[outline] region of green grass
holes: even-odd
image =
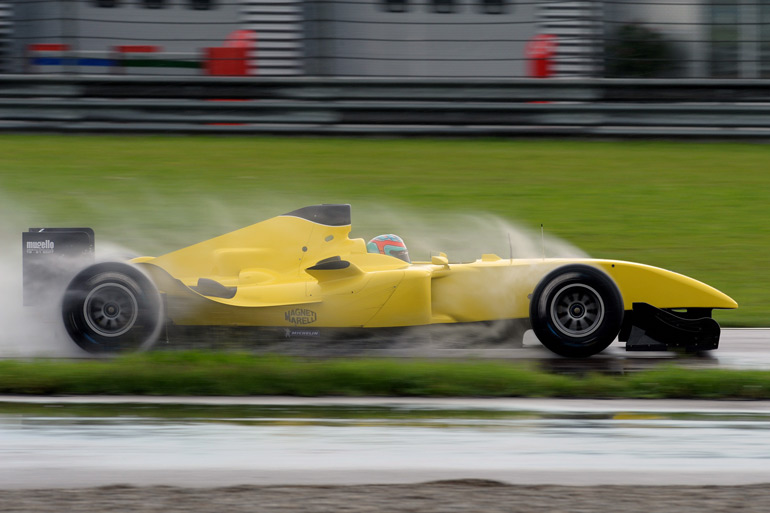
[[[0,396],[0,416],[54,418],[54,423],[64,419],[76,419],[87,422],[91,419],[98,423],[109,417],[130,418],[134,420],[149,419],[153,422],[162,421],[180,421],[202,423],[223,423],[242,426],[289,425],[361,426],[410,427],[478,427],[478,420],[497,421],[531,421],[535,419],[575,420],[613,420],[621,422],[647,422],[651,420],[699,421],[766,422],[770,420],[770,412],[718,411],[696,412],[692,411],[620,412],[611,410],[582,412],[533,409],[497,409],[492,404],[490,409],[454,407],[447,403],[439,409],[426,405],[391,402],[381,405],[376,402],[349,404],[343,402],[315,405],[310,402],[291,404],[227,401],[218,404],[154,402],[127,400],[114,402],[84,401],[64,401],[36,402],[4,401]]]
[[[463,239],[472,229],[458,227],[452,213],[487,212],[537,231],[543,222],[547,233],[565,240],[593,256],[639,261],[690,275],[723,290],[742,305],[738,311],[717,313],[722,325],[765,326],[769,324],[770,272],[767,253],[770,248],[770,146],[736,143],[531,141],[461,139],[387,139],[136,136],[48,136],[0,135],[0,197],[3,229],[13,236],[30,225],[87,225],[97,229],[97,243],[109,239],[142,254],[157,254],[312,203],[341,202],[354,204],[354,236],[367,237],[386,231],[409,230],[414,222]],[[479,253],[488,251],[482,242],[473,241]],[[490,241],[499,248],[502,240]]]
[[[114,360],[66,361],[0,361],[0,394],[78,395],[83,394],[195,396],[247,396],[274,395],[307,397],[322,396],[521,397],[599,398],[770,399],[770,371],[694,370],[670,367],[619,376],[594,373],[583,376],[557,375],[540,371],[529,365],[500,362],[448,362],[417,360],[352,359],[305,360],[271,356],[267,357],[233,353],[158,352],[121,357]]]

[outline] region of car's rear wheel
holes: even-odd
[[[159,293],[149,278],[136,268],[124,263],[101,263],[86,268],[73,278],[65,292],[62,305],[63,320],[69,336],[82,348],[91,353],[106,353],[142,350],[151,347],[157,340],[162,327],[162,303]]]
[[[600,270],[586,265],[574,264],[557,269],[548,274],[536,287],[531,299],[530,308],[530,318],[534,332],[543,345],[559,355],[570,357],[587,357],[600,352],[610,345],[620,331],[624,312],[622,296],[612,279]]]

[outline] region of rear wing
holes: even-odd
[[[90,228],[31,228],[22,234],[23,305],[28,306],[41,304],[59,299],[67,284],[78,271],[94,261],[95,240],[94,231]]]

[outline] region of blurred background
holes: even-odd
[[[182,75],[257,75],[261,76],[515,78],[536,77],[635,78],[766,78],[770,73],[770,2],[755,0],[625,0],[597,1],[512,0],[28,0],[0,3],[0,69],[6,73],[39,73],[62,72],[85,75],[103,73]]]

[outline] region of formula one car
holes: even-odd
[[[385,329],[445,325],[507,323],[518,328],[505,331],[519,336],[530,326],[544,347],[566,357],[587,357],[601,352],[617,338],[630,350],[710,350],[718,347],[720,327],[711,317],[712,309],[737,309],[737,303],[722,292],[689,277],[639,263],[594,259],[513,259],[485,253],[471,263],[452,263],[443,252],[424,262],[411,262],[402,240],[391,236],[379,237],[368,244],[362,239],[350,239],[351,213],[349,204],[308,206],[158,257],[142,257],[123,262],[93,262],[94,236],[90,229],[33,229],[23,234],[25,303],[36,303],[71,264],[85,255],[92,262],[66,281],[61,308],[63,321],[72,340],[88,352],[115,352],[151,347],[172,326],[213,326],[248,327],[283,330],[286,336],[309,336],[348,331],[371,332]]]

